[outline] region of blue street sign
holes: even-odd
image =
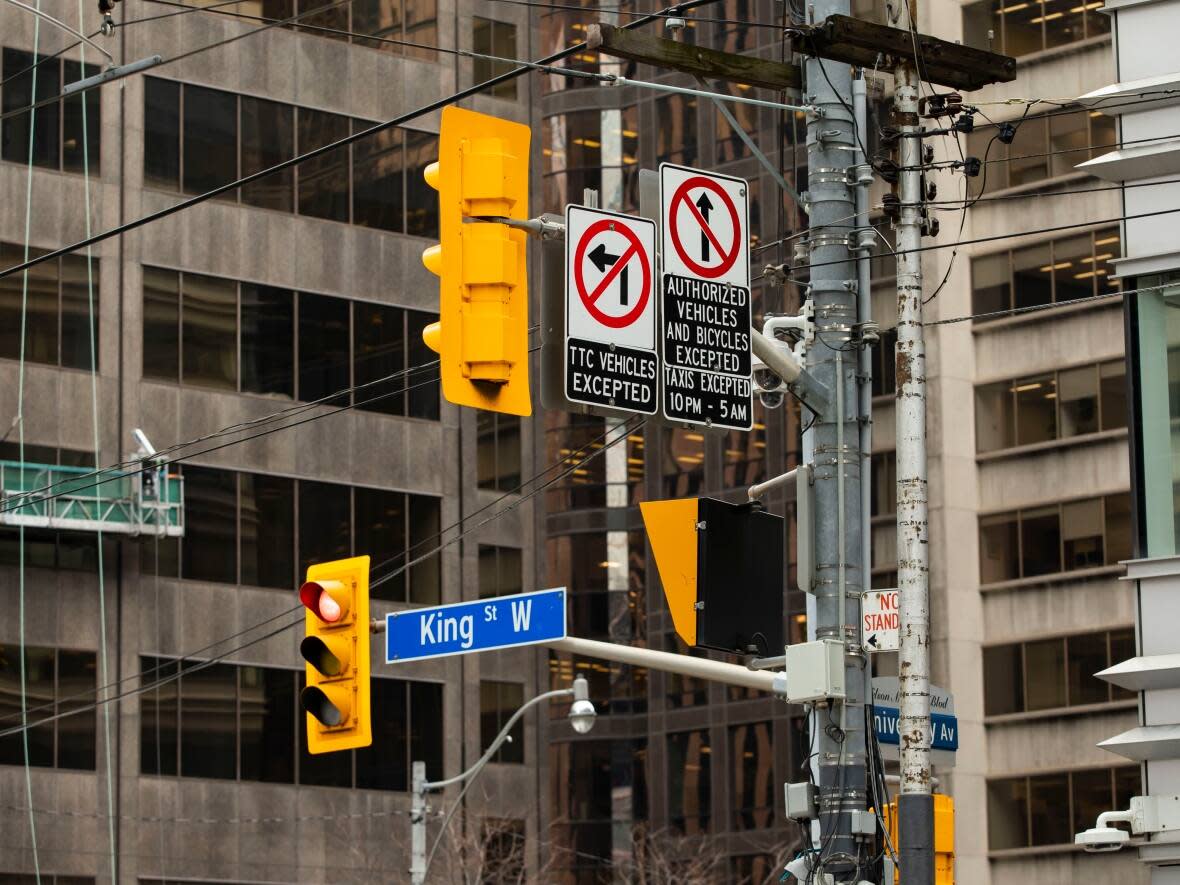
[[[394,612],[386,615],[386,663],[470,653],[534,644],[566,638],[566,588],[559,588],[435,607]]]
[[[957,725],[957,717],[952,715],[933,713],[931,717],[932,737],[932,750],[958,751]],[[899,712],[896,708],[873,706],[874,728],[878,741],[883,744],[899,744],[898,724]]]

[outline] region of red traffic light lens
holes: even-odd
[[[299,593],[301,603],[326,623],[335,623],[343,617],[344,610],[340,603],[335,599],[327,586],[329,582],[307,581],[301,587]]]

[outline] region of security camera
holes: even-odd
[[[767,409],[774,409],[782,406],[785,398],[782,392],[774,391],[776,392],[759,392],[759,398],[762,406]]]
[[[1107,826],[1088,829],[1075,835],[1075,844],[1083,846],[1085,851],[1094,853],[1103,852],[1112,852],[1120,850],[1130,839],[1130,834],[1123,830]]]
[[[756,359],[753,366],[753,380],[761,392],[778,392],[783,385],[782,379],[772,370]]]

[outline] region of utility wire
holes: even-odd
[[[188,460],[275,433],[356,408],[419,388],[437,383],[437,379],[432,378],[408,387],[376,395],[358,403],[346,404],[331,411],[321,412],[291,423],[269,428],[245,437],[170,459],[161,459],[155,458],[146,466],[142,466],[122,475],[129,476],[175,463]],[[65,491],[43,496],[29,502],[18,502],[14,507],[0,507],[0,514],[27,507],[66,495],[70,495],[111,482],[115,478],[107,478],[85,485],[76,485]]]
[[[895,255],[917,253],[1028,236],[1086,227],[1094,227],[1131,220],[1135,220],[1180,212],[1180,207],[1103,219],[1096,219],[1061,225],[975,238],[949,243],[932,244],[905,250],[888,250],[878,254],[882,255]],[[797,266],[791,269],[800,271],[844,262],[830,261]]]
[[[71,491],[89,488],[154,469],[162,464],[197,456],[193,454],[164,461],[168,455],[202,443],[302,414],[319,406],[330,406],[332,401],[346,395],[378,385],[400,380],[418,372],[438,368],[439,362],[435,361],[408,368],[374,380],[339,390],[313,401],[299,403],[257,418],[232,424],[211,433],[169,446],[150,457],[147,467],[142,459],[130,459],[87,473],[77,475],[7,498],[0,508],[0,514],[49,500],[60,495],[42,496],[58,486],[71,485]],[[124,471],[83,488],[74,484],[84,480],[99,477],[115,471]],[[381,396],[393,396],[414,388],[407,387],[388,392]],[[351,407],[358,407],[376,400],[370,399]],[[337,412],[320,413],[321,417]],[[436,383],[434,378],[427,383]],[[335,410],[341,411],[348,406]]]
[[[1149,187],[1172,184],[1180,184],[1180,178],[1137,182],[1130,182],[1116,185],[1064,190],[1047,190],[1035,189],[1018,193],[949,200],[937,200],[925,201],[925,205],[937,208],[955,205],[966,202],[970,207],[982,202],[1052,197],[1098,193],[1141,187]],[[959,211],[956,209],[950,209],[946,211]]]
[[[182,211],[275,173],[332,152],[340,148],[419,118],[516,78],[532,69],[533,64],[551,65],[586,49],[586,43],[582,41],[527,65],[522,65],[400,115],[235,180],[170,206],[109,229],[78,242],[0,270],[0,279],[77,250],[106,240]],[[695,7],[712,3],[717,0],[688,0],[661,13],[648,13],[625,26],[624,29],[632,29],[677,10],[686,11]]]
[[[177,672],[162,678],[76,708],[56,713],[32,723],[26,723],[0,730],[0,739],[54,722],[67,717],[95,710],[102,705],[155,690],[193,672],[197,672],[223,660],[238,652],[283,633],[303,623],[305,619],[301,617],[276,629],[218,654],[189,668],[180,670],[179,663],[193,656],[188,654],[167,663],[165,668],[177,663]],[[509,507],[495,514],[471,529],[437,545],[434,549],[381,579],[370,583],[370,589],[377,586],[425,559],[438,553],[456,543],[468,534],[488,524],[546,489],[547,484],[533,490]],[[643,419],[637,427],[631,428],[590,455],[586,460],[596,457],[627,437],[632,432],[645,424],[647,419]],[[273,621],[302,607],[300,606],[268,619]],[[247,630],[255,629],[263,624],[259,624]],[[217,644],[228,641],[222,638]]]
[[[391,564],[424,544],[439,540],[449,531],[461,526],[474,517],[519,493],[527,486],[554,470],[572,463],[574,467],[581,466],[594,458],[604,450],[599,445],[612,430],[608,429],[605,433],[589,441],[571,453],[561,455],[557,461],[526,479],[520,484],[472,513],[462,517],[454,523],[441,529],[437,533],[410,546],[407,551],[384,560],[372,568],[376,570]],[[93,691],[86,691],[63,697],[31,709],[27,712],[36,712],[52,708],[60,703],[93,696],[131,680],[166,669],[171,664],[163,664],[99,687]],[[196,658],[224,643],[243,636],[284,616],[299,610],[302,606],[296,606],[185,655],[177,660],[182,662],[190,658]],[[19,717],[19,712],[0,716],[0,722]],[[597,447],[597,451],[586,453]],[[441,547],[431,552],[438,552]]]
[[[447,545],[452,544],[473,533],[521,505],[564,478],[583,465],[625,439],[645,425],[647,418],[628,428],[629,418],[620,425],[611,426],[606,433],[616,429],[622,429],[622,433],[614,439],[604,444],[591,454],[572,464],[564,471],[555,476],[481,522],[457,535],[448,541]],[[371,582],[371,587],[377,587],[398,576],[437,553],[440,547],[411,559],[393,571]],[[378,567],[382,567],[393,560],[381,562]]]
[[[333,2],[299,13],[286,19],[274,21],[265,25],[204,46],[199,47],[161,61],[152,66],[151,70],[158,70],[161,66],[174,63],[198,54],[212,50],[238,41],[280,25],[293,24],[303,18],[322,13],[352,2],[352,0],[333,0]],[[97,81],[83,88],[34,101],[31,105],[6,111],[0,114],[0,121],[53,104],[63,99],[82,95],[113,80],[109,80]],[[125,73],[113,78],[118,79],[127,74]]]

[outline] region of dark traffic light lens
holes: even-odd
[[[342,712],[331,702],[326,694],[319,688],[312,685],[303,689],[300,696],[301,705],[305,711],[309,713],[325,726],[333,727],[338,726],[343,722]]]
[[[321,639],[315,636],[308,636],[301,642],[300,649],[302,657],[324,676],[333,677],[341,675],[344,671],[344,664],[338,656],[332,652],[329,646]]]

